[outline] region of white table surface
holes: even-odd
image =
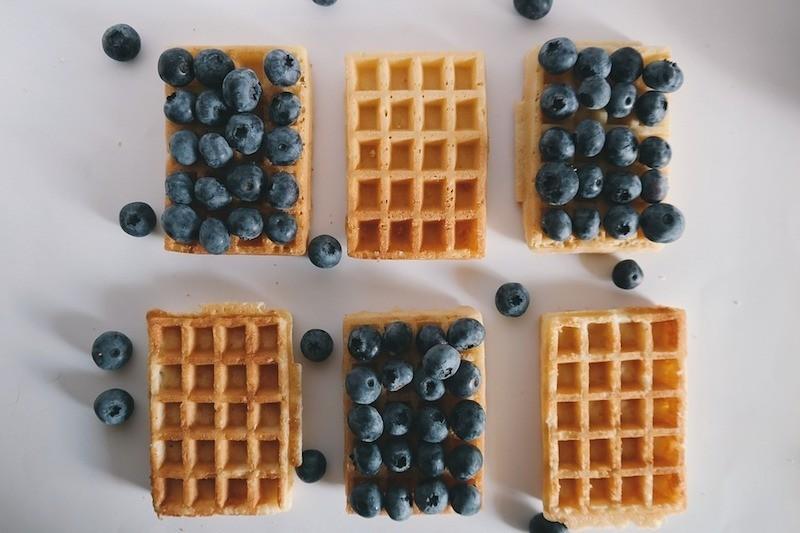
[[[342,0],[333,8],[316,7],[310,0],[196,1],[192,2],[3,0],[0,9],[0,125],[3,186],[0,321],[4,349],[0,361],[0,532],[275,531],[434,531],[454,527],[462,531],[522,530],[540,505],[540,439],[538,405],[538,315],[544,311],[654,303],[685,307],[689,315],[688,512],[665,521],[663,532],[800,531],[800,336],[797,332],[798,311],[800,120],[799,3],[794,0],[672,0],[556,0],[552,14],[536,24],[515,15],[508,0]],[[160,50],[182,44],[295,43],[307,46],[313,65],[315,138],[312,234],[331,233],[344,242],[343,56],[347,51],[478,49],[487,54],[490,142],[487,259],[468,262],[364,262],[346,259],[333,271],[320,271],[303,258],[185,256],[163,252],[160,233],[140,240],[124,235],[115,221],[121,205],[139,199],[159,208],[163,200],[163,89],[155,69]],[[689,226],[683,239],[658,254],[637,254],[647,279],[636,292],[617,291],[608,278],[615,257],[535,256],[523,245],[520,213],[513,199],[513,106],[522,93],[522,56],[537,43],[559,34],[579,39],[631,39],[670,46],[686,74],[686,84],[673,100],[672,201],[686,213]],[[320,326],[335,335],[336,352],[326,364],[304,364],[304,442],[325,452],[330,470],[320,484],[295,484],[293,510],[273,517],[158,520],[152,511],[148,483],[145,312],[152,307],[190,311],[206,301],[265,301],[294,312],[296,342],[304,330]],[[481,309],[489,334],[487,345],[489,422],[485,505],[478,517],[427,517],[398,526],[385,519],[366,520],[343,514],[340,324],[343,314],[358,310],[446,307],[459,303]],[[137,350],[130,364],[117,374],[98,370],[88,356],[92,339],[107,328],[129,333]],[[109,387],[124,387],[135,396],[138,411],[124,427],[101,426],[90,408],[95,395]],[[140,57],[128,64],[114,63],[101,52],[100,35],[117,21],[132,24],[144,40]],[[524,282],[535,300],[525,318],[505,319],[494,310],[493,295],[501,281]]]

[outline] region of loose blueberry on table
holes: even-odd
[[[502,315],[510,317],[521,317],[527,310],[530,303],[530,296],[526,288],[519,283],[513,282],[509,282],[500,286],[497,290],[495,296],[495,305],[497,309]]]
[[[612,272],[612,282],[619,288],[629,290],[636,288],[643,280],[644,276],[641,268],[635,260],[628,259],[619,262],[614,268]]]
[[[105,424],[110,425],[118,425],[123,423],[129,419],[133,412],[134,408],[134,401],[130,394],[124,390],[115,388],[107,390],[98,395],[95,400],[93,405],[94,411],[99,420]]]
[[[301,480],[307,483],[313,483],[320,480],[325,474],[327,466],[327,460],[320,450],[310,449],[302,451],[302,462],[295,469],[298,476]]]
[[[300,347],[303,355],[312,362],[321,362],[327,359],[332,353],[334,344],[331,335],[325,331],[320,329],[311,329],[304,333],[301,339]]]
[[[106,331],[96,338],[92,345],[91,352],[92,359],[99,368],[106,370],[117,370],[125,365],[129,360],[133,351],[133,346],[131,340],[123,333],[116,331]]]
[[[103,34],[101,41],[102,47],[107,56],[117,61],[124,62],[134,59],[139,53],[141,46],[141,40],[137,30],[126,24],[115,24],[107,29]]]

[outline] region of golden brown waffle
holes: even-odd
[[[678,309],[656,307],[544,314],[541,319],[541,393],[543,444],[543,496],[545,517],[572,527],[621,525],[631,523],[641,526],[657,526],[666,515],[682,511],[686,505],[684,449],[685,425],[685,368],[686,346],[685,313]]]
[[[253,113],[263,120],[266,132],[272,129],[268,114],[269,105],[274,95],[286,91],[297,94],[302,106],[300,116],[291,128],[298,132],[304,145],[302,155],[293,166],[273,166],[263,155],[263,149],[248,157],[235,150],[232,165],[250,162],[258,164],[267,175],[283,171],[294,175],[299,189],[298,201],[291,209],[283,210],[295,218],[298,227],[295,241],[282,245],[272,242],[263,234],[252,240],[243,240],[231,234],[231,244],[227,254],[251,255],[302,255],[306,254],[311,212],[312,130],[312,91],[310,65],[305,48],[276,46],[230,46],[226,47],[216,47],[229,55],[237,68],[250,68],[257,74],[263,90],[261,100]],[[301,64],[301,76],[297,83],[290,87],[275,87],[265,76],[262,59],[273,49],[283,49],[294,55]],[[195,172],[197,178],[208,176],[219,178],[224,182],[228,169],[212,169],[204,164],[201,156],[196,164],[188,166],[181,165],[166,152],[166,175],[179,171]],[[223,133],[224,127],[209,127],[196,121],[189,125],[176,124],[166,119],[166,147],[172,134],[181,129],[193,130],[198,136],[211,131]],[[200,254],[208,253],[198,241],[192,244],[180,244],[165,235],[165,249],[169,251]],[[240,201],[236,199],[224,209],[212,211],[214,216],[224,221],[231,210],[239,206]],[[264,216],[275,211],[266,201],[261,200],[255,205]],[[206,89],[199,81],[195,80],[184,88],[197,94]],[[210,213],[194,201],[192,206],[202,218]],[[204,46],[185,47],[193,55],[208,47]],[[166,85],[166,94],[171,95],[175,91],[174,87]],[[166,206],[172,204],[167,197]]]
[[[464,306],[448,310],[438,311],[394,311],[383,313],[364,312],[346,315],[343,326],[343,345],[347,346],[350,330],[362,325],[372,325],[382,332],[386,325],[395,321],[402,321],[410,324],[415,339],[418,330],[425,325],[438,325],[446,332],[451,323],[460,318],[474,318],[482,323],[481,314],[472,308]],[[364,481],[374,481],[383,491],[391,484],[403,486],[412,491],[421,479],[415,466],[403,473],[391,473],[383,464],[377,476],[364,476],[356,470],[349,456],[357,441],[347,426],[347,414],[354,404],[345,392],[344,397],[344,432],[345,436],[344,459],[345,494],[349,495],[354,485]],[[438,405],[448,417],[453,407],[461,400],[448,392],[437,402],[424,402],[409,384],[399,391],[389,392],[384,389],[380,397],[373,405],[381,411],[388,401],[398,401],[408,404],[414,411],[426,404]],[[484,342],[478,347],[462,352],[462,359],[472,362],[480,371],[482,378],[479,389],[470,399],[480,404],[486,412],[486,376]],[[355,366],[369,366],[379,373],[389,356],[382,353],[369,363],[357,361],[345,350],[343,357],[343,377]],[[412,342],[412,349],[401,358],[416,368],[420,364],[422,356],[416,349],[416,345]],[[441,444],[446,452],[464,442],[452,432]],[[469,483],[475,485],[483,495],[485,462],[484,466]],[[485,433],[476,439],[468,442],[478,448],[486,460]],[[441,479],[450,487],[455,481],[446,470]],[[422,514],[415,505],[413,511],[414,515]],[[410,441],[413,447],[417,441],[412,434]],[[355,513],[347,502],[346,512]],[[452,508],[448,507],[445,513],[453,513]],[[384,436],[378,442],[383,442]]]
[[[483,257],[485,252],[486,186],[488,148],[484,64],[481,53],[383,53],[347,55],[346,63],[348,206],[347,222],[348,254],[352,257],[366,259],[431,259]]]
[[[203,307],[198,314],[173,314],[158,310],[150,311],[147,316],[150,348],[149,369],[151,420],[151,474],[153,505],[158,515],[193,516],[220,514],[246,515],[271,513],[286,510],[291,506],[291,490],[294,476],[293,467],[301,463],[301,367],[293,361],[291,340],[292,318],[287,311],[269,310],[254,304],[223,304]]]
[[[523,98],[516,106],[516,199],[522,205],[525,239],[530,248],[537,252],[594,253],[612,253],[617,251],[648,250],[661,249],[660,245],[646,239],[641,229],[637,235],[627,240],[619,240],[607,235],[602,226],[599,236],[592,240],[580,240],[571,235],[565,242],[555,241],[544,235],[541,226],[542,215],[549,208],[541,200],[535,188],[535,177],[543,162],[539,150],[539,141],[543,132],[551,127],[560,126],[571,132],[582,119],[590,118],[598,121],[608,129],[618,126],[628,126],[640,141],[650,136],[658,136],[668,141],[670,130],[670,112],[661,123],[651,127],[641,124],[634,114],[619,119],[607,116],[606,110],[590,110],[581,106],[576,114],[562,121],[552,121],[542,113],[540,105],[541,94],[545,87],[553,83],[564,83],[576,89],[580,83],[571,71],[558,75],[547,73],[538,62],[539,47],[526,55]],[[610,53],[619,48],[627,46],[633,47],[642,54],[645,64],[657,60],[671,58],[669,48],[645,46],[637,42],[579,42],[575,44],[580,49],[592,46],[603,48]],[[586,201],[575,200],[563,207],[571,216],[575,207],[584,205],[596,207],[603,217],[607,208],[605,202],[592,200]],[[627,169],[639,175],[648,169],[637,162]],[[590,160],[605,170],[610,167],[601,156]],[[639,213],[648,205],[638,198],[632,205]],[[640,95],[648,89],[639,77],[635,84]],[[576,163],[580,164],[588,159],[576,158]],[[662,173],[667,174],[669,169],[661,169]]]

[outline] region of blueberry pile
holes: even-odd
[[[370,325],[361,325],[351,330],[348,339],[348,351],[357,363],[345,377],[346,392],[353,404],[347,415],[348,426],[356,441],[348,454],[359,477],[348,496],[351,508],[362,517],[374,517],[384,509],[393,520],[403,520],[411,516],[414,506],[424,514],[438,514],[450,507],[459,514],[472,515],[481,508],[481,492],[471,481],[483,467],[482,451],[471,442],[483,434],[485,423],[485,410],[474,398],[483,379],[479,368],[462,356],[465,351],[482,345],[486,331],[480,322],[471,318],[461,318],[452,323],[447,332],[436,325],[424,325],[415,332],[409,323],[397,321],[386,325],[382,332]],[[387,481],[379,484],[379,478]]]
[[[542,201],[551,208],[544,212],[541,223],[544,234],[555,241],[564,241],[572,237],[584,241],[599,238],[601,225],[610,238],[626,240],[636,236],[640,227],[646,239],[660,243],[674,242],[682,235],[685,224],[683,214],[675,207],[663,202],[668,190],[667,177],[660,171],[671,162],[671,146],[657,135],[640,139],[633,130],[623,124],[633,115],[643,126],[655,126],[665,118],[668,105],[666,93],[677,91],[683,83],[683,72],[674,62],[659,59],[646,64],[638,51],[627,46],[609,54],[599,47],[589,47],[579,51],[570,39],[562,37],[547,41],[539,51],[539,64],[555,81],[545,86],[540,99],[541,111],[548,121],[559,123],[570,119],[575,128],[554,126],[543,132],[538,144],[543,163],[535,178],[535,187]],[[640,94],[635,83],[641,77],[648,90]],[[576,79],[577,90],[567,82]]]
[[[237,68],[232,59],[221,49],[204,49],[193,57],[186,49],[172,48],[162,53],[158,62],[158,75],[176,90],[165,99],[164,114],[170,122],[187,126],[171,135],[168,143],[171,157],[181,166],[202,168],[183,169],[166,177],[165,190],[171,204],[162,214],[162,224],[168,236],[180,244],[200,243],[208,253],[223,254],[230,248],[232,236],[244,241],[256,240],[263,234],[275,244],[286,245],[294,241],[298,227],[295,219],[288,211],[297,203],[300,191],[295,176],[283,170],[267,173],[261,168],[266,164],[277,167],[294,165],[302,155],[303,143],[298,132],[292,127],[300,116],[302,105],[296,94],[286,91],[279,92],[268,102],[262,100],[262,85],[257,74],[250,68]],[[269,83],[280,88],[294,86],[301,77],[300,63],[291,53],[276,48],[264,56],[264,72]]]

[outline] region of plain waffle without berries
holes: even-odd
[[[685,372],[686,343],[685,312],[678,309],[656,307],[544,314],[541,320],[541,391],[543,447],[543,496],[545,517],[572,527],[622,526],[629,523],[651,527],[657,526],[665,516],[684,510],[686,505],[684,448],[686,399]]]
[[[352,257],[366,259],[431,259],[483,257],[485,251],[486,187],[488,147],[484,63],[481,53],[421,53],[350,54],[346,59],[346,76],[348,204],[347,224],[348,254]]]
[[[147,314],[150,349],[149,368],[151,430],[151,476],[153,504],[157,515],[196,516],[220,514],[239,515],[269,514],[290,509],[293,468],[301,462],[301,367],[293,361],[291,340],[292,318],[287,311],[269,310],[258,304],[224,304],[205,307],[197,314],[174,314],[154,309]]]
[[[253,111],[264,123],[265,134],[272,129],[268,111],[272,97],[281,92],[293,92],[301,101],[301,110],[297,121],[290,126],[299,134],[303,144],[301,157],[291,166],[273,166],[263,154],[263,149],[248,157],[234,150],[233,160],[226,169],[212,169],[205,164],[201,156],[194,165],[185,166],[178,163],[166,150],[166,176],[179,171],[195,172],[195,178],[206,177],[215,177],[223,181],[229,168],[245,162],[253,162],[263,170],[266,176],[279,172],[286,172],[293,175],[299,188],[298,200],[293,207],[283,210],[292,216],[298,224],[295,240],[286,244],[279,244],[272,241],[262,233],[257,239],[243,240],[232,234],[230,246],[226,254],[250,255],[305,255],[310,225],[311,207],[312,139],[312,101],[311,68],[305,48],[288,46],[230,46],[226,47],[214,47],[223,51],[233,60],[235,67],[252,69],[257,75],[262,87],[262,95],[258,105]],[[300,62],[301,77],[294,85],[287,87],[278,87],[272,84],[264,73],[263,58],[271,51],[277,49],[286,50]],[[165,130],[167,148],[172,134],[183,129],[194,131],[199,138],[203,133],[214,132],[224,134],[224,125],[220,127],[205,126],[196,121],[185,125],[166,120]],[[182,244],[165,235],[165,249],[169,251],[200,254],[207,253],[200,243]],[[224,221],[230,211],[243,203],[235,198],[227,208],[213,211],[213,215]],[[265,218],[275,210],[263,198],[255,205]],[[196,80],[183,88],[198,95],[207,88]],[[197,202],[192,202],[192,206],[203,219],[208,212]],[[194,56],[200,51],[212,47],[195,46],[184,48]],[[175,92],[176,88],[166,84],[165,88],[167,96]],[[172,204],[166,197],[166,207]]]

